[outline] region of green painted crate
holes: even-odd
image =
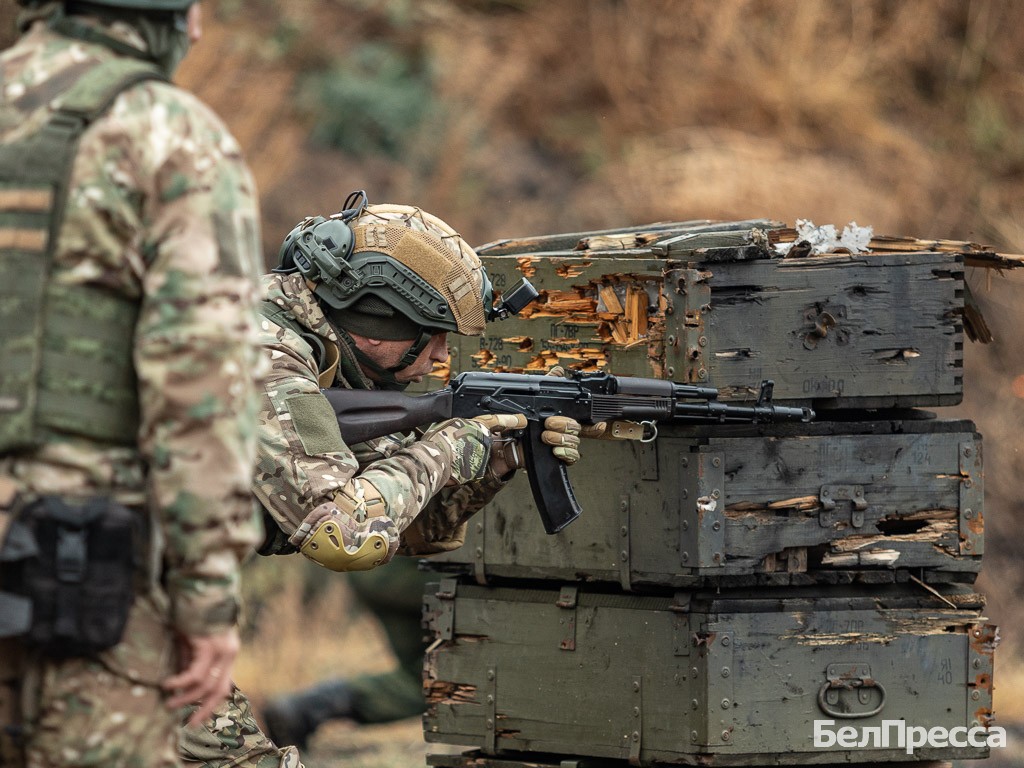
[[[961,401],[964,294],[964,254],[939,250],[903,252],[881,244],[871,254],[833,254],[796,258],[776,257],[771,245],[789,231],[772,221],[709,225],[677,224],[607,233],[589,233],[505,241],[479,249],[497,291],[501,292],[526,275],[542,294],[521,316],[490,324],[483,339],[452,336],[452,370],[543,371],[557,363],[584,371],[604,368],[616,374],[670,379],[718,387],[724,400],[752,400],[762,379],[774,379],[776,400],[813,404],[817,408],[871,408],[951,405]]]
[[[898,581],[914,576],[929,581],[972,582],[981,566],[984,541],[982,442],[972,422],[952,420],[873,421],[869,422],[823,422],[755,428],[743,426],[663,428],[656,442],[586,441],[582,460],[568,471],[583,514],[559,534],[545,535],[524,472],[471,521],[465,546],[430,559],[432,566],[472,572],[480,582],[504,578],[605,581],[633,590],[652,586],[691,587],[714,582],[725,586]]]
[[[427,590],[425,616],[434,640],[426,659],[427,709],[423,724],[427,742],[473,746],[489,754],[534,753],[627,760],[630,764],[675,763],[709,765],[872,763],[985,757],[989,747],[899,748],[895,726],[885,726],[888,744],[872,731],[887,720],[904,722],[902,728],[971,728],[991,725],[994,627],[983,623],[981,598],[965,588],[946,588],[941,598],[920,587],[892,586],[871,591],[834,587],[829,590],[792,589],[772,597],[766,592],[682,593],[661,596],[599,593],[572,583],[559,589],[491,589],[447,579]],[[815,748],[815,720],[826,730],[856,726],[863,748],[850,748],[848,733],[843,745]]]

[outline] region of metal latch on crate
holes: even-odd
[[[826,714],[837,719],[858,719],[871,717],[881,713],[886,701],[886,692],[884,686],[872,676],[869,664],[851,663],[849,664],[832,664],[827,667],[826,680],[819,690],[818,697],[819,708]]]
[[[578,588],[574,586],[563,586],[560,591],[556,606],[562,610],[559,614],[559,623],[562,629],[559,645],[560,650],[576,651],[576,611],[578,600]]]
[[[823,485],[820,490],[819,499],[822,508],[819,514],[819,522],[822,527],[830,527],[843,520],[838,501],[851,501],[850,523],[855,529],[864,526],[865,512],[868,506],[865,496],[863,487],[858,485]]]
[[[814,350],[823,339],[830,338],[834,339],[836,344],[843,345],[848,343],[850,335],[850,330],[841,326],[847,317],[847,308],[843,305],[816,304],[805,311],[804,318],[812,327],[803,335],[803,346],[809,350]]]

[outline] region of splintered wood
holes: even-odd
[[[576,278],[591,266],[593,262],[585,261],[576,262],[561,264],[555,268],[555,272],[558,276],[567,279]]]
[[[998,270],[1018,268],[1024,265],[1024,255],[998,253],[992,246],[966,241],[873,235],[867,246],[868,250],[863,255],[867,256],[891,253],[957,253],[962,255],[967,266]],[[793,242],[798,238],[796,229],[786,227],[769,232],[769,241],[771,245]]]
[[[435,680],[430,680],[427,685],[426,700],[429,705],[464,703],[477,703],[476,692],[476,686]]]
[[[625,307],[620,299],[616,289],[610,285],[602,285],[597,288],[599,299],[597,315],[602,321],[598,328],[598,335],[604,342],[613,342],[624,347],[628,348],[647,341],[649,328],[648,315],[648,295],[642,286],[628,283],[624,287]]]
[[[575,290],[550,290],[541,292],[537,300],[522,311],[519,316],[525,319],[547,317],[555,317],[579,314],[590,315],[595,311],[596,301]]]
[[[659,235],[655,233],[630,233],[622,235],[597,235],[580,239],[574,249],[580,251],[590,251],[626,250],[643,247],[659,239]]]
[[[536,272],[536,268],[534,265],[535,259],[531,257],[521,257],[517,259],[518,268],[525,278],[530,278],[534,276]]]
[[[607,367],[610,351],[647,345],[650,369],[639,374],[661,376],[664,372],[664,319],[669,303],[665,296],[660,272],[610,273],[591,259],[545,257],[530,255],[515,258],[515,269],[524,277],[531,278],[540,289],[538,298],[518,315],[515,327],[533,329],[536,335],[515,334],[501,339],[498,350],[492,344],[470,354],[476,367],[496,371],[542,371],[557,365],[581,371],[592,371]],[[620,242],[617,238],[600,241],[603,247],[613,248],[617,242],[625,249],[637,247],[637,237],[631,236]],[[526,361],[516,355],[523,353],[531,355]],[[547,328],[537,321],[549,320]]]

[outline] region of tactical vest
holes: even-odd
[[[133,338],[139,310],[139,302],[93,286],[59,285],[53,278],[53,264],[67,198],[72,167],[81,135],[91,123],[105,113],[120,92],[143,80],[165,79],[155,65],[131,58],[117,58],[86,68],[60,94],[56,110],[38,131],[18,141],[0,146],[0,444],[0,454],[37,447],[52,433],[70,434],[117,445],[136,444],[140,410],[133,360]]]

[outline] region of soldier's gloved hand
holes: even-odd
[[[512,472],[521,465],[523,453],[518,440],[506,433],[511,431],[524,429],[527,425],[527,418],[521,414],[484,414],[473,419],[488,428],[492,435],[492,448],[487,473],[494,479],[502,482],[508,480]]]
[[[460,485],[481,479],[486,473],[491,454],[492,436],[487,426],[475,419],[455,418],[432,425],[423,435],[422,441],[430,444],[442,453],[446,458],[446,467],[450,467],[450,478],[446,485]]]
[[[525,416],[517,415],[484,415],[475,419],[492,426],[494,437],[489,472],[495,479],[505,481],[513,470],[525,468],[525,455],[520,439],[500,433],[524,428],[527,423]],[[565,416],[551,416],[545,420],[541,438],[542,442],[552,447],[552,453],[560,460],[570,466],[579,460],[579,435],[581,428],[579,422]]]
[[[544,430],[541,434],[541,440],[546,444],[552,446],[552,452],[556,458],[570,466],[577,462],[580,457],[579,449],[580,443],[581,424],[572,418],[561,416],[553,416],[547,418],[544,423]]]
[[[580,425],[577,421],[578,430],[575,434],[585,438],[593,438],[598,439],[604,436],[607,430],[607,422],[599,422],[594,424]],[[545,375],[549,376],[568,377],[565,369],[560,365],[554,365]],[[578,448],[578,440],[576,446],[577,447],[576,456],[572,461],[567,461],[570,465],[579,459]]]

